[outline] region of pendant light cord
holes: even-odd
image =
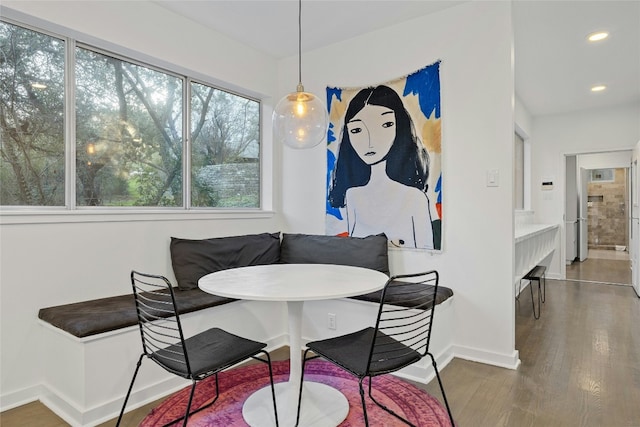
[[[302,0],[299,0],[299,4],[298,23],[299,36],[298,39],[298,51],[299,73],[299,81],[298,88],[302,87],[301,68],[301,15],[301,6]]]

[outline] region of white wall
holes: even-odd
[[[3,214],[0,218],[1,364],[0,388],[2,396],[2,409],[35,399],[40,381],[40,358],[57,356],[43,353],[38,345],[39,337],[38,310],[43,307],[131,292],[128,274],[132,268],[173,276],[169,253],[169,237],[202,238],[281,230],[280,215],[268,212],[263,214],[236,215],[186,214],[128,215],[84,215],[83,219],[92,222],[73,222],[80,218],[76,215],[53,215],[15,216]],[[279,149],[272,151],[270,124],[272,99],[277,85],[277,62],[265,55],[172,14],[150,2],[37,2],[3,1],[2,16],[16,19],[26,19],[21,12],[31,15],[28,22],[44,25],[55,31],[72,32],[75,37],[108,48],[114,47],[129,52],[141,52],[160,65],[164,62],[179,65],[193,74],[214,77],[216,82],[227,88],[244,88],[243,92],[264,99],[266,129],[263,150],[263,163],[266,173],[263,191],[271,209],[271,193],[275,190],[273,206],[278,209],[281,188],[273,182],[279,179]],[[33,17],[47,20],[43,24]]]
[[[512,285],[513,267],[513,210],[512,206],[513,142],[514,131],[511,9],[509,2],[471,2],[431,15],[335,44],[303,55],[303,82],[307,90],[324,97],[327,85],[349,87],[378,84],[413,72],[440,59],[443,150],[443,253],[437,255],[416,251],[395,251],[390,254],[394,271],[413,271],[435,268],[441,272],[441,284],[455,289],[456,343],[461,348],[457,355],[513,366],[518,359],[514,348],[514,315]],[[283,204],[286,221],[296,231],[324,233],[326,147],[319,146],[309,151],[283,150]],[[297,81],[297,58],[292,57],[280,63],[280,87],[283,94],[291,90]],[[501,174],[499,187],[486,187],[486,172],[496,168]]]
[[[565,155],[611,151],[632,150],[640,138],[640,104],[626,106],[547,116],[534,117],[532,139],[532,208],[535,212],[535,221],[542,223],[555,223],[561,225],[561,236],[548,271],[548,276],[554,278],[564,278],[566,269],[564,252],[565,233],[563,216],[565,203]],[[541,180],[553,179],[554,189],[550,191],[541,191],[540,186]]]

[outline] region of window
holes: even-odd
[[[5,22],[0,22],[2,101],[1,107],[2,155],[0,162],[1,185],[0,204],[4,206],[36,207],[41,206],[79,208],[93,207],[240,208],[260,208],[260,105],[258,101],[216,88],[203,82],[194,82],[190,77],[163,70],[68,40],[54,37]],[[73,87],[65,87],[65,69],[73,71]],[[73,45],[74,64],[65,64],[66,52]],[[75,125],[65,138],[65,123],[69,123],[69,115]]]
[[[614,182],[615,180],[614,173],[614,169],[589,169],[590,175],[590,182]]]
[[[64,135],[65,113],[64,97],[65,91],[65,44],[63,40],[0,22],[0,121],[0,146],[1,150],[0,165],[0,205],[47,206],[65,206],[65,142]]]
[[[198,83],[191,83],[191,186],[192,206],[197,207],[215,206],[220,207],[260,207],[259,130],[259,106],[257,102]]]
[[[183,206],[182,178],[182,104],[183,80],[177,77],[82,48],[76,48],[75,81],[76,147],[76,202],[78,206]]]

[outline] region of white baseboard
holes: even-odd
[[[38,401],[40,396],[42,395],[42,385],[39,384],[34,386],[29,387],[16,391],[0,395],[0,413],[32,402]]]
[[[456,357],[467,360],[515,370],[519,367],[520,363],[519,354],[518,350],[514,350],[511,354],[502,354],[474,348],[455,345],[453,347],[453,352]]]
[[[549,271],[546,275],[546,278],[554,280],[563,280],[560,274],[561,273],[555,273],[553,272],[549,273]]]
[[[405,368],[394,374],[399,377],[423,384],[427,384],[435,378],[435,372],[432,367],[430,357],[426,356],[420,362]],[[454,356],[451,346],[439,354],[434,354],[437,366],[439,372],[451,362],[455,356]]]
[[[127,389],[122,390],[122,396],[94,407],[83,410],[75,405],[61,393],[49,385],[42,384],[20,392],[2,396],[2,403],[15,402],[12,406],[2,407],[2,411],[39,400],[53,412],[73,427],[91,427],[101,424],[117,417],[121,409]],[[130,411],[167,396],[191,384],[189,381],[176,377],[172,377],[141,389],[134,387],[125,410]],[[268,346],[265,350],[270,351],[289,344],[285,334],[267,341]],[[154,362],[144,359],[141,369]]]
[[[84,411],[74,405],[60,393],[47,386],[43,386],[43,392],[39,400],[53,412],[73,427],[91,427],[101,424],[118,416],[124,399],[124,395],[120,398],[114,400]],[[189,384],[188,381],[176,377],[172,377],[158,383],[139,389],[133,391],[129,399],[127,406],[127,411],[133,410],[177,391]],[[144,369],[144,361],[141,369]],[[126,394],[126,389],[122,391]],[[152,363],[150,360],[146,363]]]

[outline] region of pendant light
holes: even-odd
[[[273,119],[274,137],[276,141],[280,141],[290,147],[298,149],[312,148],[320,143],[327,136],[328,117],[327,110],[318,97],[311,93],[305,92],[302,84],[301,71],[301,0],[299,0],[298,21],[298,72],[299,81],[296,92],[289,93],[278,102],[273,113]]]

